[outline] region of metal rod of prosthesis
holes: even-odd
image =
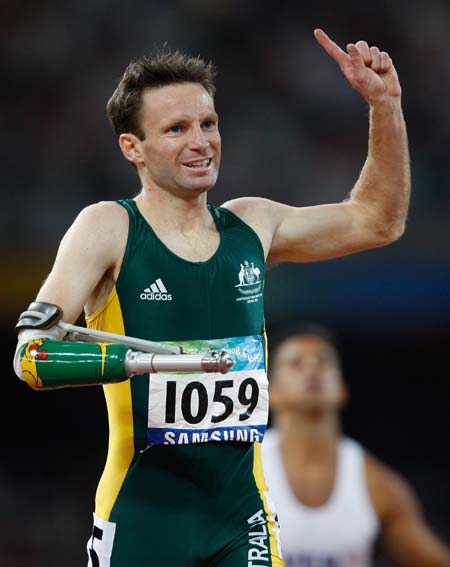
[[[230,370],[234,363],[233,359],[225,352],[209,352],[201,354],[195,354],[165,355],[137,352],[129,351],[126,358],[125,365],[126,371],[129,376],[151,372],[157,372],[170,371],[174,372],[181,371],[197,371],[226,373]]]
[[[132,349],[141,351],[147,353],[177,355],[182,353],[182,348],[174,345],[168,345],[160,343],[103,331],[99,331],[69,324],[63,321],[59,321],[56,325],[68,333],[67,340],[79,340],[89,342],[110,342],[122,344]]]

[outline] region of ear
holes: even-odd
[[[124,133],[119,136],[119,145],[123,154],[127,160],[131,162],[136,165],[144,162],[143,161],[142,144],[140,139],[135,135],[131,133]]]

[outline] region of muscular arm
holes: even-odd
[[[121,260],[126,241],[128,218],[125,211],[117,204],[104,202],[92,205],[81,212],[62,239],[52,270],[38,294],[36,301],[55,304],[62,308],[65,321],[70,323],[75,321],[88,303],[94,309],[96,300],[101,299],[102,282],[112,284]],[[33,388],[60,387],[73,384],[78,385],[125,378],[124,369],[124,357],[127,349],[118,345],[84,345],[80,350],[76,344],[68,345],[57,342],[65,336],[62,330],[54,326],[48,329],[27,328],[20,330],[14,360],[15,373]]]
[[[110,202],[102,202],[89,206],[82,210],[62,239],[52,270],[37,295],[36,300],[57,304],[63,309],[65,321],[71,323],[77,319],[86,304],[90,302],[95,309],[95,294],[102,282],[109,276],[113,280],[114,274],[122,258],[126,241],[128,222],[126,211],[116,203]]]
[[[381,463],[373,457],[366,455],[366,473],[370,496],[381,523],[381,537],[383,544],[391,558],[402,567],[450,567],[450,549],[433,531],[426,521],[419,502],[412,488],[407,481],[394,471]]]
[[[401,106],[401,90],[396,71],[389,56],[363,42],[348,45],[346,54],[320,30],[315,30],[316,39],[339,65],[352,86],[364,96],[370,106],[370,117],[368,155],[358,180],[348,198],[341,203],[308,207],[292,207],[265,199],[251,198],[237,199],[223,204],[255,228],[262,240],[269,261],[290,261],[294,262],[323,260],[385,245],[398,239],[404,231],[409,202],[410,184],[410,167],[407,134]]]

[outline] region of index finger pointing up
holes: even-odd
[[[341,66],[343,65],[348,56],[335,42],[333,42],[323,30],[317,28],[314,31],[314,35],[319,44],[323,47],[328,54]]]

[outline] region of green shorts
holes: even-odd
[[[262,470],[259,443],[212,442],[178,446],[152,446],[135,457],[107,521],[94,515],[94,528],[87,545],[89,559],[88,567],[284,567],[279,544],[277,519],[268,493]]]

